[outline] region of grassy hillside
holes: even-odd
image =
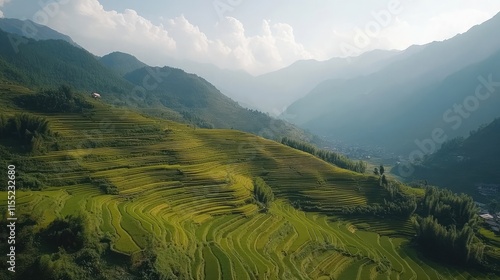
[[[34,186],[28,182],[38,181],[40,191],[24,189],[16,192],[16,210],[19,217],[17,262],[19,272],[17,279],[43,278],[114,279],[132,276],[139,279],[450,279],[488,278],[487,273],[458,267],[445,267],[423,258],[408,244],[414,232],[408,219],[386,219],[369,215],[341,215],[338,211],[348,207],[382,204],[390,196],[374,176],[365,176],[336,167],[305,153],[266,139],[234,130],[194,129],[183,124],[147,117],[129,110],[114,107],[86,98],[94,107],[89,113],[30,113],[48,121],[51,135],[43,138],[43,149],[40,153],[12,152],[13,142],[3,142],[0,150],[2,167],[12,163],[16,166],[18,186]],[[12,101],[20,95],[29,94],[21,87],[1,85],[0,92],[1,103],[6,105],[2,113],[10,117],[21,111]],[[272,189],[274,200],[263,206],[254,196],[256,181],[263,188]],[[6,196],[1,196],[0,205],[7,205]],[[3,261],[1,274],[8,273]],[[3,210],[2,223],[8,217]]]
[[[14,84],[21,84],[33,89],[51,87],[55,85],[67,84],[81,91],[101,93],[103,100],[109,103],[130,107],[152,116],[188,123],[194,126],[209,128],[232,128],[258,134],[271,139],[277,138],[281,135],[305,140],[313,137],[294,126],[279,120],[274,119],[263,113],[245,109],[224,95],[212,85],[198,76],[173,68],[143,67],[146,65],[129,55],[117,53],[103,57],[100,62],[95,56],[83,49],[73,46],[63,40],[46,40],[36,41],[5,32],[0,30],[0,80]],[[121,76],[127,72],[126,79]]]
[[[144,67],[129,73],[124,76],[128,81],[138,86],[142,86],[149,90],[137,93],[142,94],[145,102],[152,105],[163,106],[181,113],[187,119],[201,127],[237,129],[256,134],[272,139],[278,138],[282,135],[287,135],[292,138],[307,139],[312,137],[296,127],[281,120],[274,119],[263,113],[258,111],[245,109],[237,103],[221,93],[218,89],[202,78],[196,75],[187,73],[180,69],[168,67]]]

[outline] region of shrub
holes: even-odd
[[[41,234],[42,238],[48,243],[45,244],[51,245],[55,248],[63,247],[66,251],[75,252],[79,250],[84,246],[85,240],[85,233],[84,222],[82,217],[69,216],[63,219],[58,218],[51,223]]]
[[[262,178],[258,177],[254,180],[254,196],[256,201],[260,203],[265,207],[267,208],[274,199],[274,195],[272,190],[270,186],[267,185],[265,181]]]
[[[19,187],[22,188],[33,190],[42,190],[45,186],[41,181],[35,178],[28,176],[22,176],[20,180],[19,181]]]
[[[50,128],[49,121],[45,118],[25,113],[17,114],[11,117],[7,117],[2,115],[0,117],[0,135],[5,135],[6,138],[14,139],[23,147],[29,151],[39,151],[43,144],[43,139],[47,138],[52,135]]]
[[[105,179],[92,179],[93,178],[90,179],[93,184],[98,186],[104,193],[109,194],[115,195],[119,194],[119,191],[112,183]]]
[[[53,89],[45,90],[40,93],[32,95],[25,95],[17,98],[16,102],[18,106],[28,109],[48,113],[78,113],[87,112],[88,110],[93,108],[93,105],[80,96],[74,93],[72,89],[68,86],[64,85],[55,90]]]

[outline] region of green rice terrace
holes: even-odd
[[[35,240],[43,240],[43,233],[55,220],[70,217],[83,217],[86,237],[84,246],[90,248],[74,250],[40,246],[25,250],[36,250],[42,257],[31,262],[39,273],[54,276],[51,271],[69,271],[81,279],[112,279],[133,275],[143,279],[226,279],[492,279],[491,272],[446,265],[424,258],[410,240],[416,234],[410,219],[345,213],[346,207],[382,205],[389,196],[388,191],[379,185],[379,178],[342,169],[308,154],[260,137],[233,130],[201,129],[184,124],[151,118],[131,111],[88,100],[95,108],[85,113],[52,113],[28,112],[47,119],[53,137],[45,139],[41,146],[50,148],[29,155],[20,151],[14,160],[19,180],[41,182],[41,190],[18,190],[16,194],[16,211],[29,217],[33,221],[29,226]],[[22,88],[3,88],[2,102],[8,103],[1,112],[8,117],[20,112],[12,101],[15,96],[25,94]],[[262,180],[272,191],[275,199],[262,204],[254,197],[256,180]],[[91,257],[92,262],[81,261],[82,250],[93,250],[100,255]],[[19,256],[18,267],[28,262],[28,257]],[[72,264],[73,260],[81,266],[93,269],[79,270]],[[423,190],[405,191],[422,197]],[[0,205],[8,205],[4,194],[0,199]],[[7,147],[13,143],[1,142]]]

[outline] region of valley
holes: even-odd
[[[43,182],[42,190],[19,190],[16,195],[17,210],[37,222],[25,229],[34,232],[48,227],[55,219],[70,216],[84,216],[89,249],[123,256],[118,271],[127,269],[127,258],[144,258],[145,252],[152,253],[158,260],[154,267],[161,275],[200,279],[240,279],[271,278],[326,279],[330,277],[359,278],[398,277],[404,279],[446,277],[480,277],[481,272],[465,271],[457,267],[446,267],[430,261],[423,262],[409,242],[414,230],[408,219],[379,219],[370,215],[340,215],[336,210],[346,207],[381,204],[388,195],[375,178],[338,168],[307,154],[265,139],[237,131],[193,128],[179,123],[145,117],[132,111],[112,107],[93,100],[94,112],[90,118],[80,114],[35,114],[47,119],[58,143],[63,143],[64,147],[28,157],[10,154],[9,163],[16,165],[21,182],[29,177]],[[264,210],[253,201],[254,178],[262,178],[272,189],[276,199]],[[103,275],[118,275],[110,267],[110,261],[103,257],[95,269]],[[33,244],[24,244],[25,251],[40,250],[39,254],[51,256],[51,249],[38,248]],[[72,266],[66,258],[49,260],[48,266]],[[15,91],[6,92],[4,87],[2,94],[3,102],[19,94]],[[27,255],[19,259],[21,266],[35,261]],[[103,184],[108,184],[117,191],[107,194]],[[76,268],[71,268],[75,275],[87,275]],[[16,113],[16,108],[11,108],[6,114]],[[46,147],[54,144],[47,140]],[[135,270],[142,271],[137,263]]]
[[[31,21],[4,18],[0,10],[0,157],[5,195],[0,195],[1,222],[0,251],[7,255],[0,264],[0,279],[387,279],[499,279],[500,271],[500,199],[498,86],[500,58],[500,42],[497,36],[500,14],[448,40],[412,46],[404,50],[373,50],[356,57],[298,60],[286,67],[259,75],[222,68],[214,64],[169,58],[183,69],[170,65],[148,64],[119,48],[103,56],[95,55],[64,34]],[[38,30],[26,37],[26,25]],[[191,35],[201,30],[187,28]],[[167,21],[171,25],[185,17]],[[223,45],[222,40],[208,42]]]

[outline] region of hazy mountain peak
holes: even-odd
[[[491,77],[494,81],[499,78],[498,65],[500,50],[500,37],[497,36],[500,25],[500,14],[480,25],[473,27],[467,32],[444,41],[412,46],[384,60],[382,64],[373,62],[366,65],[379,66],[378,70],[368,75],[353,77],[344,80],[332,79],[320,83],[303,98],[290,105],[284,115],[290,120],[314,132],[356,145],[364,145],[383,146],[399,152],[411,152],[416,146],[415,139],[425,139],[436,126],[440,126],[451,137],[462,135],[479,124],[500,116],[495,98],[481,103],[478,112],[465,114],[454,122],[448,121],[455,107],[473,98],[481,77]],[[362,66],[361,61],[352,60],[352,65]],[[450,128],[450,123],[456,124]]]
[[[146,64],[139,60],[135,56],[125,53],[116,51],[106,55],[100,58],[99,61],[107,67],[113,70],[122,76],[133,71],[147,66]]]
[[[76,47],[81,47],[76,43],[68,36],[58,32],[46,26],[38,24],[32,21],[28,20],[22,20],[10,18],[0,18],[0,29],[10,33],[22,36],[39,41],[40,40],[62,40],[67,42]]]

